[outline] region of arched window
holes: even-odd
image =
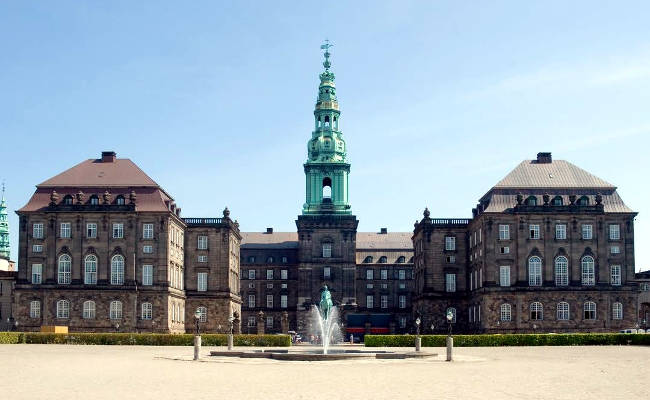
[[[325,199],[331,199],[332,191],[332,183],[331,178],[327,177],[326,176],[323,180],[322,185],[322,198]]]
[[[111,260],[111,285],[124,285],[124,257],[120,255],[114,255]]]
[[[71,258],[68,254],[64,254],[59,257],[58,266],[58,284],[70,284],[71,280]]]
[[[203,322],[201,323],[207,322],[207,308],[203,306],[201,306],[197,308],[197,311],[199,315],[199,322]]]
[[[141,319],[144,320],[151,320],[152,318],[152,303],[146,302],[141,304]]]
[[[589,198],[586,196],[582,196],[578,199],[577,204],[581,206],[585,206],[589,205]]]
[[[65,319],[69,318],[70,304],[68,300],[61,300],[57,301],[57,318],[61,319]]]
[[[556,286],[568,286],[568,261],[566,257],[562,256],[558,256],[555,260],[555,282]]]
[[[385,256],[381,256],[378,261],[380,263],[387,263],[387,257]]]
[[[125,203],[125,198],[121,195],[120,195],[116,197],[116,205],[124,205]]]
[[[614,302],[616,303],[613,303],[612,314],[612,318],[615,320],[621,320],[623,317],[623,308],[622,303],[618,302]]]
[[[73,203],[73,197],[70,195],[66,195],[63,199],[63,204],[66,205],[72,205]]]
[[[556,316],[557,320],[569,320],[569,304],[566,302],[559,302],[557,305],[557,309]]]
[[[396,262],[399,263],[405,263],[406,260],[404,256],[399,256]]]
[[[267,258],[267,263],[274,263],[274,258],[270,256],[270,257]]]
[[[30,302],[30,318],[40,318],[41,314],[41,306],[40,301],[36,300],[34,300]]]
[[[511,321],[512,316],[511,309],[511,305],[506,303],[500,306],[500,320],[506,322]]]
[[[445,321],[446,319],[446,315],[448,315],[451,311],[452,317],[452,323],[456,323],[457,318],[456,317],[457,315],[456,308],[452,307],[448,307],[446,310],[445,317]]]
[[[85,257],[84,267],[85,265],[84,272],[84,284],[97,284],[97,257],[94,255],[89,255]]]
[[[584,256],[581,261],[582,279],[582,285],[595,285],[595,268],[594,261],[593,257],[589,256]]]
[[[83,303],[83,318],[86,319],[95,319],[96,315],[96,306],[94,301],[88,300]]]
[[[325,116],[325,126],[327,129],[330,125],[330,120],[329,116]]]
[[[94,195],[92,195],[89,200],[90,205],[99,205],[99,200],[98,196]]]
[[[534,302],[530,304],[530,319],[533,320],[543,320],[543,305],[539,302]]]
[[[595,320],[596,318],[596,303],[591,301],[588,301],[584,303],[584,319],[587,320]]]
[[[529,258],[529,286],[542,286],[542,275],[541,271],[542,269],[542,265],[540,257],[534,256]]]
[[[373,261],[373,257],[371,256],[366,256],[364,260],[364,263],[372,263]]]
[[[525,200],[525,204],[529,206],[536,206],[537,204],[537,198],[534,196],[530,196]]]
[[[122,302],[120,301],[112,301],[110,304],[110,319],[113,320],[121,319],[122,317]]]
[[[563,205],[563,200],[561,196],[556,196],[552,199],[552,203],[551,204],[555,206],[559,206]]]

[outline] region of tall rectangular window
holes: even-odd
[[[383,268],[380,272],[381,279],[383,280],[387,280],[388,278],[388,270],[384,269]]]
[[[207,291],[207,280],[208,274],[205,272],[199,272],[197,275],[197,291]]]
[[[374,307],[374,297],[371,295],[367,295],[366,298],[366,306],[369,310],[370,309]]]
[[[112,228],[112,237],[116,239],[124,238],[123,237],[124,232],[123,229],[123,223],[113,223]]]
[[[43,223],[34,223],[33,226],[33,238],[38,239],[42,239],[44,236],[44,227]]]
[[[505,287],[510,286],[510,266],[500,266],[500,286]]]
[[[510,236],[509,225],[501,224],[499,226],[499,240],[509,240],[510,238]]]
[[[407,279],[405,277],[406,275],[405,270],[401,269],[398,272],[398,278],[399,280],[403,280]]]
[[[274,323],[274,319],[273,316],[267,316],[266,321],[266,328],[273,328]]]
[[[142,285],[149,286],[153,284],[153,266],[151,265],[143,265],[142,272]]]
[[[145,302],[147,303],[141,303],[141,319],[144,320],[151,320],[152,318],[152,303]]]
[[[591,240],[593,236],[593,232],[592,225],[590,224],[584,224],[583,223],[581,232],[582,234],[582,239],[585,240]]]
[[[388,308],[388,296],[386,295],[381,295],[380,302],[381,300],[381,304],[380,305],[382,309],[384,309]]]
[[[153,235],[154,225],[151,223],[146,223],[144,224],[143,225],[143,239],[153,239]]]
[[[248,297],[248,307],[251,308],[255,308],[256,306],[256,299],[254,294],[249,294]]]
[[[455,292],[456,290],[456,275],[452,273],[448,273],[447,272],[445,282],[446,280],[446,292]]]
[[[369,280],[373,280],[374,278],[374,270],[370,269],[367,269],[366,272],[366,279]]]
[[[555,228],[555,238],[561,240],[565,240],[566,238],[566,225],[564,224],[557,224]]]
[[[614,285],[621,285],[621,266],[619,265],[612,265],[611,268],[611,284]]]
[[[617,224],[610,224],[609,227],[609,239],[612,240],[619,240],[620,238],[620,226]]]
[[[71,223],[67,222],[64,222],[60,224],[60,237],[63,238],[70,238],[71,236]]]
[[[445,237],[445,250],[447,250],[452,251],[456,249],[456,238],[454,237],[449,236]]]
[[[398,298],[399,308],[402,309],[406,308],[406,296],[404,295],[400,295]]]
[[[250,280],[254,280],[256,279],[255,275],[255,270],[251,269],[249,270],[248,271],[248,279]]]
[[[287,308],[287,295],[281,295],[281,308]]]
[[[284,269],[282,270],[281,271],[281,280],[287,280],[288,278],[288,270]]]
[[[537,224],[531,224],[530,226],[529,224],[530,239],[539,239],[540,237],[540,226]]]
[[[323,275],[324,279],[330,279],[331,275],[331,267],[328,266],[323,268]]]
[[[96,238],[97,236],[97,224],[95,223],[87,223],[86,226],[86,234],[87,238]]]
[[[332,247],[331,243],[323,243],[322,248],[322,257],[326,258],[330,258],[332,253]]]
[[[266,307],[269,308],[273,308],[273,304],[274,298],[273,300],[273,295],[267,295],[266,298]]]
[[[32,264],[32,276],[31,283],[34,284],[41,284],[42,282],[42,264]]]
[[[266,279],[269,280],[273,280],[273,270],[271,269],[267,269],[266,272]]]
[[[203,235],[199,235],[198,238],[197,248],[200,250],[204,250],[208,249],[208,236]]]
[[[41,306],[39,301],[31,301],[30,304],[30,318],[40,318],[41,312]]]

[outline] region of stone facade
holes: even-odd
[[[13,300],[16,271],[4,271],[0,270],[0,331],[8,330],[12,330],[16,328],[13,313]]]

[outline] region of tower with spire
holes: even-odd
[[[0,202],[0,257],[9,260],[10,258],[10,253],[9,230],[7,208],[5,198],[5,186],[3,181],[2,188],[2,194]]]

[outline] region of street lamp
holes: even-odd
[[[420,317],[417,317],[415,321],[416,329],[416,336],[415,351],[419,352],[421,349],[420,327],[421,321]]]
[[[447,354],[446,361],[452,361],[453,339],[451,335],[452,335],[452,324],[454,316],[451,310],[448,310],[447,315],[446,313],[446,318],[448,325],[448,335],[446,340],[447,350]]]
[[[430,327],[432,334],[434,333],[435,327],[434,323],[432,323]]]
[[[228,343],[228,350],[232,350],[233,346],[233,342],[234,324],[235,318],[232,314],[228,319],[229,326]]]
[[[197,308],[194,314],[195,321],[196,325],[196,332],[194,338],[194,360],[199,360],[200,349],[201,345],[201,340],[199,328],[199,324],[201,316],[201,313],[198,308]]]

